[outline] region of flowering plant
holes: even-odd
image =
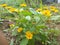
[[[51,44],[49,36],[52,32],[51,31],[55,32],[55,31],[46,25],[47,21],[49,22],[50,19],[53,14],[56,13],[58,13],[58,9],[55,8],[57,7],[52,6],[48,8],[49,7],[40,8],[36,9],[36,10],[32,8],[27,8],[26,6],[28,5],[24,4],[19,5],[22,7],[20,8],[21,7],[17,8],[14,8],[10,6],[5,5],[7,4],[3,4],[1,5],[0,6],[1,6],[5,8],[9,13],[13,14],[13,18],[10,18],[8,17],[10,21],[13,21],[15,23],[8,25],[10,26],[10,30],[12,34],[13,37],[16,37],[15,43],[17,44],[15,45],[35,45],[35,42],[38,41],[45,45],[50,44]],[[14,41],[12,38],[10,45],[14,45]],[[54,13],[52,13],[53,11]],[[50,9],[49,10],[49,8],[50,8]]]

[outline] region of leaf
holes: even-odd
[[[27,45],[28,43],[28,39],[25,38],[21,40],[23,41],[20,42],[20,45]]]
[[[32,8],[29,9],[31,13],[37,15],[38,13]]]
[[[36,34],[35,39],[41,41],[41,38],[37,35]]]
[[[2,22],[4,20],[0,18],[0,22]]]
[[[32,13],[28,11],[24,11],[20,13],[25,16],[32,15]]]
[[[31,41],[30,39],[28,45],[35,45],[35,39],[32,39]]]
[[[12,36],[16,36],[17,34],[17,30],[15,30],[12,32]]]
[[[14,41],[12,37],[10,44],[10,45],[14,45]]]
[[[53,16],[52,15],[51,20],[56,20],[60,19],[60,15],[56,15],[58,16]]]

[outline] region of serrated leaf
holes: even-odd
[[[27,45],[28,43],[28,39],[25,38],[21,40],[23,41],[20,42],[20,45]]]

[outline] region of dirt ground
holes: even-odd
[[[4,34],[0,29],[0,45],[9,45],[8,42],[8,41],[4,35]]]

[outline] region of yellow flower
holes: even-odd
[[[54,7],[53,9],[50,10],[54,12],[55,10],[55,9]]]
[[[54,8],[50,10],[56,13],[59,11],[55,8]]]
[[[39,8],[35,11],[40,12],[43,10]]]
[[[8,9],[11,9],[13,7],[10,6],[8,6],[4,8]]]
[[[25,36],[26,36],[27,39],[32,39],[33,35],[30,31],[27,31]]]
[[[57,13],[59,11],[57,9],[53,11]]]
[[[50,6],[50,9],[55,9],[57,7],[53,6]]]
[[[28,5],[24,4],[20,4],[21,7],[26,7]]]
[[[18,12],[18,9],[14,8],[10,8],[9,10],[11,13],[14,12]]]
[[[56,9],[56,7],[54,6],[50,6],[50,10],[53,11],[57,10]]]
[[[19,10],[17,9],[15,9],[15,12],[19,12]]]
[[[21,27],[17,29],[18,32],[22,32],[23,28]]]
[[[13,12],[15,12],[15,8],[12,8],[8,10],[12,13]]]
[[[14,27],[14,24],[11,24],[8,26],[13,27]]]
[[[7,6],[7,4],[4,4],[0,5],[0,6],[5,7]]]
[[[52,15],[51,14],[50,10],[44,10],[43,9],[42,14],[48,17]]]

